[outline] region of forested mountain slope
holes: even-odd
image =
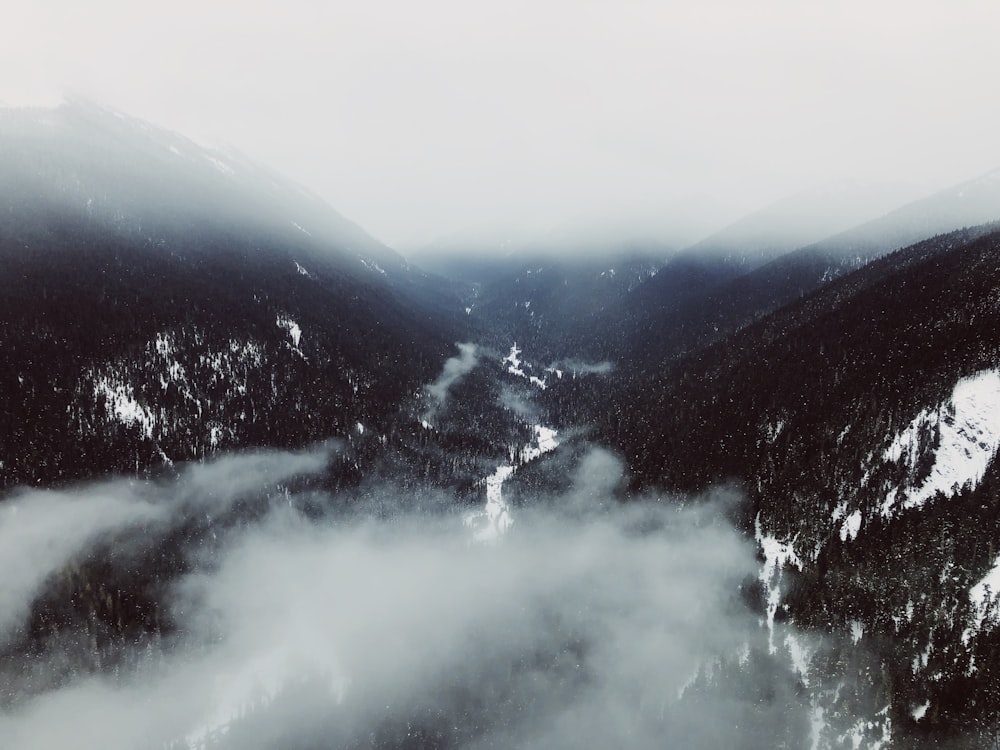
[[[656,276],[664,265],[664,257],[655,254],[636,251],[615,253],[593,258],[543,257],[505,273],[499,274],[478,285],[468,305],[469,323],[503,341],[515,341],[549,360],[598,352],[607,344],[601,330],[594,327],[601,315],[648,279]]]
[[[260,445],[288,446],[340,434],[358,422],[384,417],[433,374],[451,348],[461,322],[458,300],[316,198],[241,158],[207,150],[181,137],[91,105],[72,104],[53,110],[4,112],[0,122],[0,250],[4,279],[0,292],[0,340],[8,366],[0,371],[5,399],[0,411],[0,483],[7,485],[61,480],[110,471],[138,471],[224,449]]]
[[[683,253],[686,265],[716,266],[715,283],[673,286],[668,267],[624,300],[600,324],[619,331],[616,339],[622,342],[622,357],[650,368],[667,367],[679,357],[720,340],[744,326],[879,256],[943,232],[1000,219],[1000,176],[993,172],[905,205],[885,215],[811,245],[781,254],[760,266],[750,263],[736,264],[740,253],[727,257],[718,247],[710,254]],[[700,290],[698,294],[690,294],[692,288]]]
[[[1000,432],[1000,230],[992,225],[945,234],[885,257],[835,281],[680,364],[671,372],[645,372],[621,390],[603,433],[621,446],[641,480],[688,492],[725,479],[738,481],[750,495],[745,524],[754,529],[766,557],[762,582],[768,620],[784,620],[824,645],[808,649],[802,672],[816,716],[823,717],[829,737],[851,731],[850,721],[870,722],[862,734],[872,739],[891,727],[895,738],[975,744],[994,734],[1000,710],[992,655],[1000,644],[991,576],[1000,546],[1000,462],[995,461]],[[798,638],[791,630],[784,646],[797,653]]]

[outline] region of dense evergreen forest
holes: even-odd
[[[11,576],[0,590],[0,740],[20,745],[64,699],[78,718],[146,683],[171,698],[158,720],[168,723],[179,692],[162,686],[182,673],[217,687],[195,727],[159,731],[152,746],[203,750],[233,747],[548,747],[633,741],[635,747],[986,747],[1000,738],[998,559],[1000,552],[1000,232],[994,180],[974,180],[803,248],[737,240],[740,224],[691,249],[635,245],[559,257],[526,249],[491,263],[438,256],[431,274],[409,263],[304,191],[251,162],[204,149],[178,136],[86,106],[67,109],[43,130],[26,115],[0,122],[8,169],[0,173],[0,342],[7,362],[0,375],[0,557]],[[352,643],[333,658],[324,647]],[[244,658],[241,637],[259,650]]]

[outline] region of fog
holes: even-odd
[[[750,746],[767,741],[746,728],[730,730],[754,703],[681,695],[701,667],[746,650],[761,634],[757,619],[742,602],[740,584],[755,573],[754,546],[725,522],[741,498],[727,491],[679,504],[652,497],[622,505],[613,496],[623,479],[621,462],[606,450],[590,449],[566,479],[566,491],[539,498],[519,510],[517,528],[493,544],[474,544],[458,509],[411,514],[407,495],[386,479],[379,490],[395,512],[378,521],[361,512],[343,512],[350,499],[327,496],[317,516],[318,489],[292,490],[292,476],[321,473],[329,447],[298,454],[274,452],[222,459],[156,484],[101,483],[32,498],[33,511],[5,514],[1,533],[6,541],[31,528],[34,539],[62,538],[45,570],[102,553],[94,538],[101,533],[154,546],[185,517],[236,505],[243,509],[183,550],[188,565],[163,589],[161,605],[173,626],[156,645],[145,645],[130,669],[96,670],[81,666],[4,704],[0,712],[0,745],[7,747],[197,748],[338,747],[557,747]],[[3,565],[0,580],[10,624],[24,625],[39,588],[13,585],[21,570]],[[33,659],[36,673],[71,659],[66,640],[52,637]],[[100,523],[69,523],[64,512],[70,506],[76,519],[101,515]],[[134,575],[126,555],[115,560],[120,575]],[[9,659],[0,678],[14,685]]]
[[[426,391],[431,401],[430,405],[423,418],[427,420],[433,419],[437,411],[445,405],[450,388],[458,381],[476,367],[479,361],[478,346],[473,343],[458,343],[459,356],[448,358],[445,362],[441,373],[435,381],[426,387]]]
[[[279,5],[177,2],[154,8],[104,0],[85,5],[59,1],[13,4],[0,31],[0,100],[16,105],[53,101],[63,91],[85,95],[204,141],[229,143],[322,194],[333,206],[394,247],[414,248],[455,232],[493,226],[497,243],[526,228],[532,236],[583,218],[602,227],[644,221],[668,234],[697,214],[704,232],[805,188],[840,180],[917,183],[929,192],[1000,166],[1000,147],[995,138],[1000,102],[991,95],[999,62],[996,4],[977,0],[814,3],[772,0],[750,5],[732,0],[684,3],[545,0],[465,3],[448,0],[318,4],[294,0]]]
[[[169,532],[173,525],[196,513],[206,517],[227,512],[235,502],[253,492],[263,492],[282,482],[306,472],[316,472],[326,466],[326,449],[302,454],[248,454],[230,457],[213,463],[188,466],[179,479],[168,486],[119,480],[92,485],[84,491],[31,490],[16,492],[0,504],[0,638],[1,644],[25,617],[35,596],[49,577],[99,542],[111,542],[121,547],[132,543],[127,539],[154,531],[161,536]]]
[[[531,398],[532,394],[526,391],[522,384],[512,385],[508,383],[502,383],[498,400],[501,405],[521,418],[531,423],[537,423],[540,411]]]
[[[550,365],[550,369],[564,371],[572,376],[593,374],[604,375],[610,374],[614,369],[614,365],[611,361],[588,362],[574,358],[566,358],[568,359],[559,360]]]

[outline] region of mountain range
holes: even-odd
[[[588,535],[576,561],[606,558],[607,570],[644,577],[649,565],[614,567],[670,524],[647,508],[706,509],[686,534],[726,526],[739,540],[715,539],[720,549],[753,547],[752,572],[725,574],[724,603],[700,621],[698,598],[686,602],[705,648],[688,681],[655,700],[639,684],[596,702],[602,712],[621,698],[624,735],[697,747],[983,747],[1000,738],[1000,613],[995,595],[1000,576],[1000,171],[897,207],[860,191],[811,193],[767,207],[688,247],[629,242],[561,253],[523,243],[517,252],[479,258],[460,248],[405,259],[307,191],[243,155],[211,148],[97,105],[75,102],[54,110],[0,110],[0,342],[8,365],[0,370],[0,508],[41,507],[94,481],[128,481],[129,513],[237,458],[284,450],[266,466],[266,489],[229,478],[208,494],[227,499],[210,514],[177,499],[179,519],[141,544],[122,541],[157,523],[138,519],[111,543],[98,534],[40,574],[14,625],[0,618],[0,671],[14,688],[0,702],[0,736],[44,705],[51,691],[165,664],[191,628],[177,602],[227,567],[230,551],[216,539],[253,530],[287,504],[309,521],[409,523],[401,519],[459,515],[476,542],[502,546],[546,512],[571,531],[580,518],[628,518],[625,530]],[[244,699],[210,731],[192,731],[156,747],[436,747],[553,746],[573,735],[538,728],[568,724],[593,686],[646,673],[623,649],[611,668],[595,633],[617,634],[623,599],[601,599],[592,620],[578,620],[577,587],[559,582],[572,609],[540,607],[527,624],[503,611],[448,638],[489,634],[491,647],[486,680],[446,656],[434,633],[464,616],[434,589],[419,589],[440,608],[433,625],[414,625],[437,660],[421,674],[445,699],[386,698],[403,680],[355,684],[366,711],[351,715],[344,697],[306,734],[266,739],[253,728],[312,706],[317,687],[287,676],[265,698]],[[553,635],[551,642],[517,651],[497,623]],[[746,728],[724,740],[708,731],[715,714]],[[600,592],[618,590],[595,566],[586,573]],[[382,579],[361,573],[366,607]],[[540,585],[518,619],[551,593]],[[3,519],[11,534],[23,533],[13,512]],[[699,731],[679,728],[704,713]],[[378,606],[379,624],[397,611]]]

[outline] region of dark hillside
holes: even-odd
[[[990,432],[1000,423],[1000,409],[991,405],[1000,358],[1000,231],[993,225],[944,235],[892,254],[830,284],[683,362],[671,373],[647,373],[624,387],[603,430],[608,440],[618,440],[641,481],[689,492],[721,480],[738,479],[751,497],[745,523],[754,530],[776,572],[762,575],[776,619],[813,633],[835,634],[832,663],[814,658],[807,667],[814,701],[847,716],[866,715],[876,735],[891,721],[895,736],[938,741],[990,732],[1000,714],[991,671],[983,666],[997,647],[997,629],[976,586],[993,566],[1000,543],[1000,470]],[[876,661],[875,693],[867,696],[842,689],[860,655]],[[984,461],[985,474],[977,475],[969,462]]]
[[[181,137],[94,107],[72,104],[55,111],[6,113],[0,123],[0,269],[0,341],[8,366],[0,370],[5,401],[0,411],[0,485],[60,481],[109,472],[137,472],[222,450],[253,446],[292,446],[345,433],[358,422],[381,421],[432,377],[464,328],[457,297],[448,297],[448,285],[410,268],[396,255],[307,193],[249,162],[203,149]]]

